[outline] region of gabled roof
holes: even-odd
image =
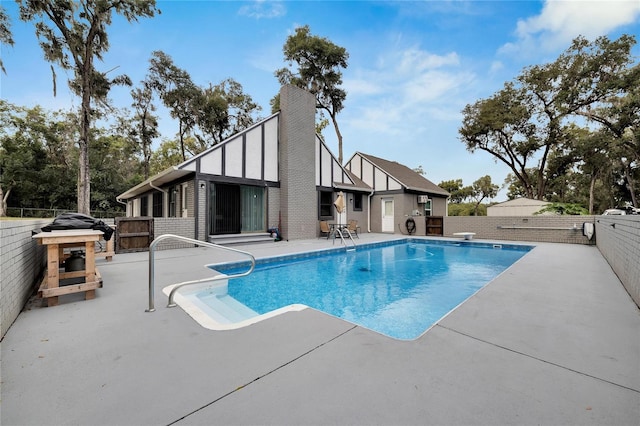
[[[371,192],[372,188],[367,184],[350,171],[343,168],[343,169],[354,183],[353,185],[346,184],[344,183],[334,182],[334,187],[340,189],[349,190],[353,190],[365,192]]]
[[[413,170],[401,164],[394,161],[390,161],[364,153],[356,152],[361,156],[392,177],[402,184],[406,189],[415,191],[424,192],[441,195],[447,197],[451,194]]]
[[[172,166],[157,174],[151,177],[116,197],[118,201],[126,200],[153,189],[157,189],[163,185],[181,178],[189,174],[193,173],[193,171],[180,169],[176,166]]]

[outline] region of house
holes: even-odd
[[[414,172],[421,179],[418,185],[416,176],[406,177],[406,168],[396,163],[391,167],[376,166],[374,175],[367,174],[368,166],[355,167],[356,158],[366,158],[360,154],[353,157],[348,168],[341,165],[315,131],[316,97],[304,90],[286,84],[280,91],[280,111],[190,159],[155,175],[118,196],[118,200],[126,205],[126,217],[155,217],[164,228],[156,226],[156,234],[172,233],[204,241],[215,241],[222,236],[237,235],[269,235],[270,230],[277,228],[283,240],[315,238],[319,232],[319,220],[357,220],[362,230],[382,231],[379,205],[371,209],[372,197],[377,202],[383,195],[397,197],[397,193],[410,194],[415,203],[398,198],[398,214],[405,214],[406,208],[418,209],[418,195],[446,200],[447,193]],[[346,199],[346,212],[339,219],[333,203],[341,192]],[[435,214],[445,214],[447,207],[438,201],[430,210]],[[386,186],[380,184],[380,172],[388,176]],[[389,227],[385,227],[383,232],[395,232]],[[366,156],[368,162],[376,157]]]
[[[351,174],[369,186],[372,190],[369,202],[370,222],[370,231],[375,232],[410,233],[411,221],[415,226],[415,235],[443,235],[442,228],[442,217],[447,215],[447,202],[449,193],[410,168],[396,162],[390,161],[357,151],[349,160],[345,167]],[[417,219],[422,216],[426,218]]]
[[[531,199],[522,197],[524,198],[519,198],[500,203],[487,207],[487,216],[531,216],[546,206],[550,204],[549,202]]]

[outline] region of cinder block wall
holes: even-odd
[[[154,239],[165,234],[172,234],[194,239],[198,239],[195,235],[195,218],[162,218],[156,217],[154,220]],[[193,244],[189,244],[175,240],[169,239],[158,244],[157,249],[162,250],[193,247]],[[202,241],[207,241],[203,237]]]
[[[270,187],[267,190],[267,205],[268,217],[267,228],[280,227],[279,221],[281,200],[280,193],[280,188]]]
[[[208,241],[208,234],[209,230],[206,221],[208,216],[207,207],[208,192],[209,190],[207,182],[203,180],[199,180],[197,185],[198,197],[198,214],[197,218],[198,222],[198,228],[197,235],[195,235],[195,223],[194,228],[189,237],[204,241]]]
[[[0,336],[3,337],[23,308],[38,285],[46,265],[46,250],[44,246],[39,246],[35,240],[31,238],[33,230],[39,231],[41,227],[51,223],[53,219],[44,219],[40,220],[0,220],[0,311],[1,315]]]
[[[595,236],[591,241],[582,234],[582,223],[587,222],[593,223],[596,216],[461,216],[449,216],[444,218],[444,236],[452,237],[455,232],[476,232],[475,238],[482,239],[491,239],[513,241],[553,242],[562,243],[585,244],[595,244]]]
[[[281,113],[279,122],[280,140],[280,173],[281,189],[280,189],[282,236],[285,240],[316,238],[317,220],[317,194],[315,186],[315,98],[311,93],[290,85],[281,87],[280,96]]]
[[[597,216],[596,223],[597,247],[608,262],[636,304],[640,307],[640,216]]]

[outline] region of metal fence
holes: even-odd
[[[72,210],[60,209],[21,208],[17,207],[7,207],[7,217],[34,218],[54,218],[64,213],[76,213]],[[97,218],[109,218],[122,217],[126,216],[126,212],[122,211],[113,211],[95,210],[90,212],[90,216]]]

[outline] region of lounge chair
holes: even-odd
[[[326,221],[320,221],[320,237],[324,236],[326,234],[327,240],[331,236],[331,232],[332,233],[328,222]]]
[[[359,238],[358,234],[360,230],[360,228],[357,224],[357,220],[349,220],[349,222],[347,228],[351,234],[357,236],[355,237]]]

